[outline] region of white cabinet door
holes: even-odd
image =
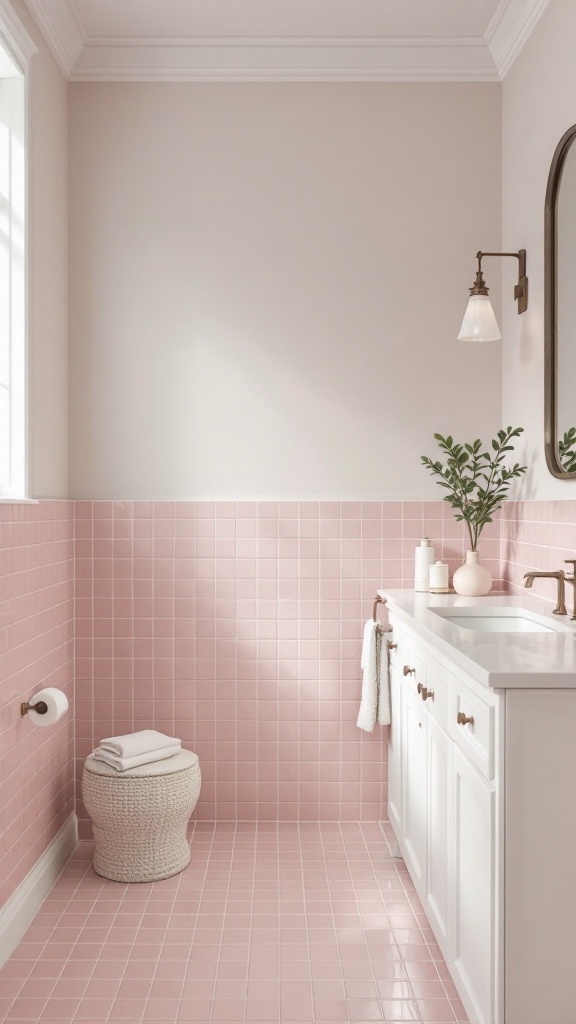
[[[442,951],[447,955],[448,908],[448,790],[451,761],[452,743],[443,730],[432,717],[428,714],[427,727],[427,778],[428,800],[427,808],[428,816],[427,841],[425,906],[431,924]]]
[[[389,819],[398,837],[401,836],[401,755],[402,746],[401,725],[401,678],[397,670],[391,666],[390,671],[391,710],[391,722],[389,734],[388,753],[388,811]]]
[[[458,749],[453,748],[452,792],[450,813],[452,836],[451,842],[452,862],[452,932],[449,959],[466,1008],[474,1024],[495,1024],[494,997],[494,966],[493,962],[495,901],[494,836],[495,792]]]
[[[402,832],[403,850],[406,862],[415,885],[420,895],[424,895],[425,888],[427,812],[427,787],[426,734],[427,716],[425,707],[420,698],[413,694],[407,685],[402,685]]]

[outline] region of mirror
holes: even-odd
[[[573,144],[576,138],[576,124],[564,134],[557,147],[550,168],[546,197],[545,218],[545,445],[548,468],[555,477],[562,479],[576,479],[576,312],[574,305],[576,294],[576,148]]]

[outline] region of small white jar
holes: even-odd
[[[449,565],[438,560],[430,566],[429,573],[430,592],[442,593],[449,591]]]

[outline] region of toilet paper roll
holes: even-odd
[[[36,693],[29,701],[30,704],[35,704],[42,700],[48,707],[47,713],[41,714],[31,709],[28,713],[28,717],[34,725],[43,727],[55,724],[65,713],[68,709],[68,700],[66,696],[60,689],[53,687],[48,687]]]

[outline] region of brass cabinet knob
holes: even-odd
[[[427,699],[434,700],[434,691],[430,690],[426,687],[422,687],[421,691],[422,701],[426,701]]]
[[[409,675],[415,674],[416,670],[417,669],[407,666],[409,665],[404,665],[403,668],[403,674],[405,677]]]
[[[417,686],[417,690],[418,694],[421,694],[423,689],[423,685],[422,683],[418,683]]]
[[[393,642],[389,641],[388,640],[387,645],[389,651],[394,650],[396,650],[398,645]]]
[[[474,724],[474,716],[467,716],[462,712],[458,712],[457,717],[457,723],[461,725]]]

